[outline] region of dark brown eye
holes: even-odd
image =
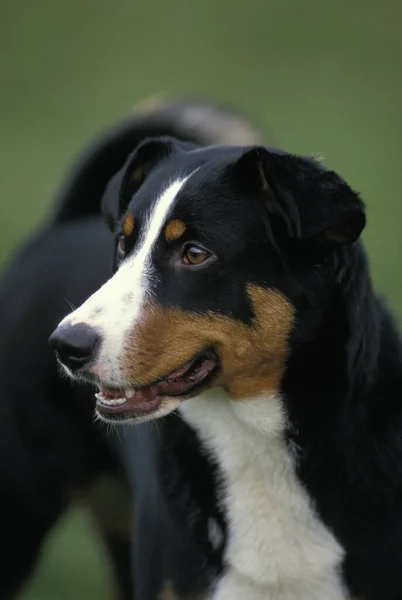
[[[204,249],[195,245],[190,245],[185,248],[183,255],[183,260],[184,264],[191,265],[199,265],[205,262],[211,255],[211,253]]]
[[[125,257],[126,249],[126,236],[124,235],[120,235],[118,239],[117,250],[117,256],[119,260],[121,260]]]

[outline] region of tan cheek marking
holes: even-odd
[[[131,212],[127,214],[127,215],[123,225],[123,232],[126,237],[128,237],[133,233],[135,224],[134,216]]]
[[[174,241],[178,239],[185,233],[186,229],[186,224],[182,221],[178,219],[169,222],[165,230],[165,237],[168,242]]]
[[[222,364],[222,371],[216,383],[224,388],[232,399],[250,398],[268,391],[279,390],[289,351],[288,341],[294,320],[294,306],[277,290],[267,290],[254,285],[249,287],[248,292],[255,311],[255,322],[251,327],[230,318],[212,313],[201,315],[185,312],[175,308],[164,309],[154,303],[149,303],[144,309],[142,322],[129,334],[123,367],[126,378],[138,385],[147,385],[184,364],[202,349],[211,346],[217,347]]]
[[[253,333],[250,337],[250,362],[254,365],[242,375],[241,368],[233,379],[231,395],[233,399],[239,399],[257,396],[266,391],[279,391],[289,353],[289,338],[294,322],[295,309],[288,299],[276,290],[267,290],[258,286],[249,286],[249,294],[254,309],[255,319],[255,324],[253,328]],[[247,354],[244,359],[247,361]]]

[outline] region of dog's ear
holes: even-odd
[[[312,159],[266,149],[260,146],[246,151],[234,166],[233,172],[239,185],[259,198],[268,214],[274,236],[276,229],[283,240],[284,235],[292,241],[291,247],[297,252],[304,249],[309,256],[314,259],[320,254],[325,254],[337,247],[355,242],[359,237],[366,223],[364,205],[358,196],[336,172],[326,170],[318,163]]]
[[[109,227],[113,232],[120,218],[124,213],[133,195],[137,192],[144,182],[153,168],[164,158],[170,154],[172,147],[172,141],[168,138],[156,138],[154,139],[146,139],[139,145],[129,157],[121,170],[112,177],[108,184],[102,199],[102,213],[105,217]]]

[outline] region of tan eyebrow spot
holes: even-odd
[[[168,242],[171,242],[178,239],[183,235],[186,230],[186,226],[184,222],[178,219],[169,222],[165,230],[165,237]]]
[[[134,215],[132,213],[128,213],[124,222],[123,227],[123,232],[125,236],[129,237],[133,232],[135,223],[134,219]]]

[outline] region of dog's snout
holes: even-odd
[[[61,362],[72,371],[81,368],[92,359],[93,359],[100,339],[98,334],[94,329],[83,323],[79,323],[74,325],[61,325],[53,332],[49,339],[50,344],[57,354]]]

